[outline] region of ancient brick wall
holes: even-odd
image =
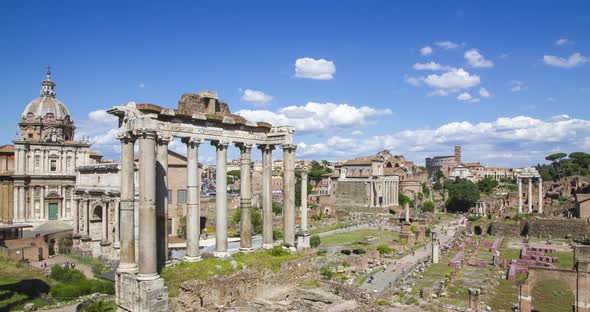
[[[491,235],[502,236],[519,236],[521,233],[521,228],[520,224],[516,223],[515,223],[492,222],[490,226]]]
[[[566,219],[568,220],[560,219],[532,219],[527,222],[525,233],[533,237],[541,237],[545,238],[549,235],[553,238],[564,238],[570,234],[574,239],[578,239],[590,234],[590,225],[584,221],[580,220]]]

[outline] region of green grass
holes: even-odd
[[[511,260],[520,258],[520,251],[522,250],[515,248],[506,248],[503,253],[504,253],[504,257],[509,264]]]
[[[543,280],[537,284],[533,291],[532,299],[533,297],[532,305],[540,311],[565,312],[570,311],[575,299],[574,294],[565,283],[557,280]]]
[[[32,302],[39,306],[49,303],[49,301],[40,297],[39,286],[47,287],[47,292],[49,289],[49,283],[44,274],[40,269],[30,268],[28,265],[13,261],[6,258],[0,257],[0,311],[5,311],[22,308],[25,303]]]
[[[312,224],[312,228],[310,232],[312,234],[317,234],[321,233],[335,230],[344,228],[346,227],[346,223],[338,223],[330,225],[323,225],[321,221],[315,221],[310,224]]]
[[[492,308],[492,311],[512,311],[513,304],[518,302],[517,292],[518,290],[516,283],[513,281],[502,279],[498,279],[499,285],[493,288],[492,292],[489,296],[490,299],[485,302]]]
[[[165,268],[161,273],[169,290],[169,295],[173,297],[177,294],[178,288],[182,282],[197,279],[203,280],[215,276],[227,276],[245,267],[258,270],[258,271],[269,270],[275,272],[279,271],[282,263],[302,257],[304,253],[289,253],[278,255],[265,250],[251,253],[239,253],[228,259],[210,258],[197,262],[182,262],[173,267]],[[236,267],[232,266],[231,261],[234,260],[238,263]]]
[[[546,256],[556,257],[560,260],[557,262],[552,263],[559,268],[564,269],[569,269],[569,270],[573,269],[574,261],[573,252],[556,252],[554,253],[547,253]]]
[[[111,269],[106,265],[98,259],[91,257],[85,257],[73,254],[68,254],[64,256],[77,260],[79,263],[87,265],[91,267],[94,277],[100,277],[101,275],[106,273],[110,271]]]
[[[336,246],[357,245],[356,242],[365,242],[368,244],[362,244],[368,246],[374,246],[391,243],[393,241],[399,239],[399,234],[395,232],[386,231],[370,229],[360,229],[357,230],[330,235],[321,238],[321,246]]]

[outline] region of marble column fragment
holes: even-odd
[[[167,265],[171,264],[168,258],[168,223],[167,225],[168,217],[168,145],[171,140],[171,136],[163,134],[157,137],[156,158],[156,220],[157,259],[158,268],[160,269]]]
[[[137,266],[135,262],[135,224],[134,211],[135,189],[134,174],[135,170],[134,159],[134,144],[135,138],[127,134],[118,137],[121,142],[121,163],[120,174],[121,184],[120,221],[120,263],[118,268],[118,272],[137,272]],[[83,220],[88,220],[89,216],[87,212],[87,204],[84,199],[82,206],[84,214]],[[88,235],[88,226],[86,222],[85,227],[85,234]]]
[[[283,164],[284,168],[283,173],[283,244],[288,247],[295,247],[295,174],[294,170],[295,164],[295,155],[296,145],[289,144],[282,145],[283,151]]]
[[[253,251],[252,244],[252,222],[251,218],[252,210],[251,174],[250,170],[251,154],[252,144],[237,144],[241,151],[240,162],[240,208],[241,212],[240,219],[240,251],[245,252]]]
[[[522,180],[519,176],[519,178],[517,178],[518,190],[518,214],[522,214],[523,213],[522,208]]]
[[[194,138],[187,138],[182,141],[187,145],[187,190],[188,194],[187,213],[187,250],[184,259],[186,261],[193,262],[201,260],[199,247],[200,243],[200,221],[199,200],[200,194],[199,185],[200,175],[198,169],[198,147],[202,141]]]
[[[216,236],[216,249],[214,255],[217,257],[225,257],[229,256],[228,250],[227,233],[227,148],[229,144],[228,142],[223,142],[217,141],[212,143],[212,145],[216,146]]]
[[[533,211],[533,178],[529,178],[529,194],[527,197],[527,199],[529,203],[529,208],[528,213],[532,213]]]
[[[272,179],[272,151],[275,147],[271,145],[260,145],[259,148],[262,152],[262,199],[263,221],[263,237],[262,248],[268,249],[273,247],[273,224],[272,195],[271,181]]]
[[[139,235],[139,272],[136,278],[141,281],[152,280],[159,278],[157,271],[157,257],[156,226],[156,207],[155,203],[156,197],[156,160],[155,156],[156,152],[156,141],[157,135],[155,130],[151,129],[143,129],[143,131],[139,136]]]
[[[539,214],[543,214],[543,189],[542,178],[539,177],[538,180],[538,212]]]

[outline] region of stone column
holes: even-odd
[[[101,244],[106,244],[108,241],[108,209],[109,211],[108,201],[104,200],[101,203],[102,210],[101,211],[102,215],[101,222]]]
[[[303,249],[310,248],[310,235],[307,226],[307,192],[308,176],[307,172],[301,172],[301,214],[300,231],[298,235],[297,249]]]
[[[115,211],[114,216],[114,247],[116,248],[120,248],[120,204],[119,200],[114,200],[114,207]]]
[[[155,205],[156,193],[156,167],[155,148],[157,135],[155,129],[143,129],[141,134],[139,134],[139,273],[136,278],[141,281],[146,280],[153,280],[158,279],[157,266],[156,217],[156,209]]]
[[[533,211],[533,178],[529,178],[529,196],[527,196],[527,197],[529,204],[529,208],[528,213],[532,213]]]
[[[84,205],[85,219],[85,234],[83,238],[86,239],[90,240],[90,219],[92,215],[90,209],[90,201],[91,200],[87,199],[84,201]]]
[[[406,201],[404,209],[405,211],[405,222],[409,222],[410,220],[409,214],[410,216],[409,209],[409,205]]]
[[[74,238],[78,238],[80,237],[79,230],[80,230],[79,225],[79,199],[77,199],[76,198],[74,206],[70,209],[72,209],[72,216],[74,229],[73,230],[73,236]],[[43,211],[43,197],[44,189],[42,186],[41,191],[41,211]],[[43,213],[41,213],[42,217],[43,219]]]
[[[134,156],[134,144],[135,138],[130,135],[118,136],[121,143],[121,159],[120,172],[121,188],[120,195],[121,201],[119,226],[120,230],[120,243],[121,247],[120,254],[120,263],[117,272],[137,272],[137,266],[135,259],[135,225],[134,210],[135,190],[134,171],[135,173]],[[88,215],[86,214],[83,220],[88,220]]]
[[[283,151],[283,164],[284,168],[283,173],[283,244],[289,247],[295,247],[295,174],[294,170],[295,164],[295,155],[296,145],[289,144],[282,145]]]
[[[538,179],[538,212],[539,214],[543,214],[543,190],[542,179],[540,176]]]
[[[373,182],[371,181],[369,181],[369,197],[370,203],[369,207],[374,207],[374,193]]]
[[[517,179],[518,189],[518,214],[522,214],[522,180],[519,176]]]
[[[431,240],[432,248],[432,263],[434,264],[439,263],[439,243],[436,232],[432,232],[432,242]]]
[[[18,186],[14,186],[13,189],[13,218],[16,222],[16,220],[20,220],[19,215],[19,207],[20,203],[19,202],[19,188]]]
[[[172,138],[168,135],[163,134],[158,136],[157,140],[156,155],[156,215],[157,221],[156,225],[157,253],[158,257],[157,259],[158,267],[161,268],[172,263],[168,260],[168,233],[167,229],[168,213],[168,145]]]
[[[187,146],[187,191],[188,195],[186,223],[187,245],[186,254],[183,260],[191,262],[200,261],[201,259],[199,247],[200,243],[200,222],[199,199],[200,194],[199,185],[200,176],[198,170],[198,148],[201,142],[201,140],[193,138],[186,138],[182,140]]]
[[[263,248],[268,249],[273,247],[273,222],[272,199],[272,190],[271,186],[272,174],[272,151],[275,147],[271,145],[260,145],[259,148],[262,152],[262,196],[263,218]]]
[[[25,186],[21,186],[20,188],[19,186],[19,219],[24,221],[26,217],[25,213],[26,205]]]
[[[238,144],[237,147],[239,147],[241,152],[240,161],[240,207],[241,211],[240,220],[240,251],[245,252],[253,251],[252,244],[252,236],[251,205],[252,201],[251,182],[251,175],[250,168],[252,144]]]
[[[215,234],[216,242],[216,250],[214,254],[217,257],[225,257],[229,256],[228,250],[227,233],[227,152],[227,148],[229,144],[228,142],[215,141],[211,144],[216,146],[216,236]]]
[[[29,208],[27,211],[27,217],[30,219],[34,219],[36,218],[35,213],[35,193],[35,186],[30,186],[29,189]]]

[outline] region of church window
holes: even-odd
[[[50,161],[50,170],[51,172],[55,172],[57,169],[57,161],[54,159]]]
[[[40,164],[40,155],[36,155],[35,158],[35,168],[39,168]]]
[[[178,190],[177,193],[177,204],[186,204],[187,200],[187,191],[185,190]]]

